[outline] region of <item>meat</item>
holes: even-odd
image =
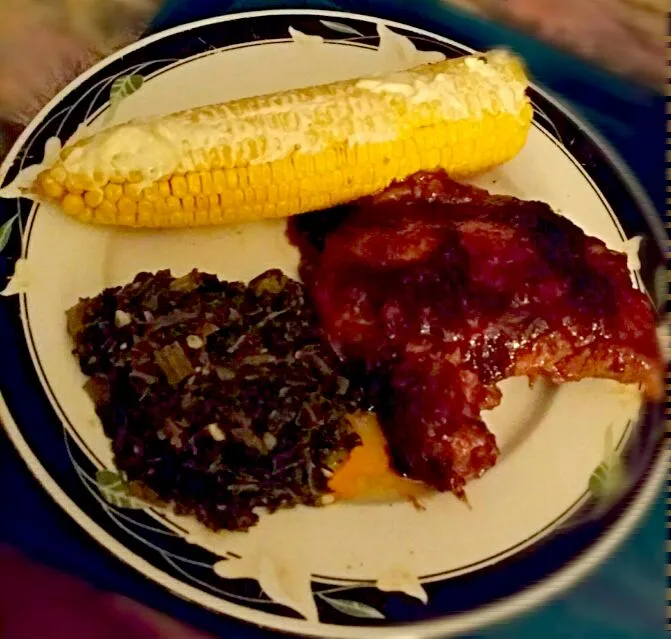
[[[541,202],[524,201],[453,182],[441,173],[418,174],[376,196],[337,210],[300,217],[291,222],[290,235],[302,251],[301,274],[315,301],[324,328],[335,349],[346,359],[360,361],[378,381],[377,408],[398,469],[437,488],[461,494],[465,483],[493,466],[498,454],[495,438],[486,427],[480,414],[501,402],[497,382],[509,376],[543,377],[558,383],[589,377],[611,378],[626,383],[639,383],[649,399],[658,400],[663,396],[663,368],[656,338],[654,312],[644,294],[632,288],[625,254],[616,253]]]

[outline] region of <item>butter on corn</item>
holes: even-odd
[[[532,108],[526,95],[527,81],[522,63],[507,51],[492,51],[413,68],[407,71],[248,98],[118,125],[66,146],[55,163],[41,172],[24,195],[57,203],[64,212],[84,222],[142,227],[162,227],[208,225],[289,216],[340,204],[375,192],[419,170],[444,169],[453,177],[464,177],[485,171],[514,157],[524,145],[532,117]]]

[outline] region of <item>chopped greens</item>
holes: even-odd
[[[166,377],[168,382],[173,386],[177,386],[181,381],[194,373],[194,369],[181,346],[178,342],[174,342],[155,352],[154,356],[156,361],[162,370]],[[190,335],[186,341],[188,342]]]
[[[212,529],[244,530],[257,523],[256,507],[270,510],[302,504],[317,505],[328,503],[328,479],[332,469],[359,441],[344,415],[359,409],[364,396],[359,386],[324,339],[315,312],[301,284],[272,269],[249,283],[229,282],[195,271],[176,279],[167,271],[139,274],[129,285],[105,290],[95,298],[83,300],[67,312],[68,327],[82,371],[90,377],[85,388],[94,401],[107,436],[111,439],[117,467],[132,484],[157,501],[172,504],[178,513],[192,514]]]

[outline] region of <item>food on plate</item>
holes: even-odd
[[[115,465],[132,482],[161,502],[172,503],[178,513],[192,514],[212,529],[245,530],[257,521],[256,507],[274,510],[299,504],[319,505],[333,500],[327,479],[360,440],[345,415],[355,414],[362,404],[363,394],[325,340],[313,308],[301,284],[272,269],[247,284],[220,281],[216,276],[194,271],[176,279],[167,271],[140,274],[127,286],[108,289],[92,299],[83,299],[68,312],[68,331],[73,339],[82,372],[90,378],[85,385],[112,445]]]
[[[456,178],[476,174],[513,158],[524,145],[532,117],[532,107],[526,95],[527,79],[521,61],[509,52],[498,50],[421,66],[405,71],[280,92],[121,124],[66,145],[53,165],[45,166],[34,181],[22,191],[25,196],[56,203],[67,214],[85,222],[136,227],[164,227],[206,225],[288,216],[331,207],[371,194],[419,170],[443,168]]]
[[[402,476],[395,468],[389,452],[387,440],[375,413],[368,411],[359,411],[347,417],[359,437],[360,441],[348,454],[342,464],[338,465],[329,479],[328,486],[336,500],[347,500],[368,502],[387,501],[406,499],[417,502],[429,492],[429,488],[425,483]]]
[[[519,200],[455,182],[441,172],[417,174],[379,194],[340,209],[291,218],[290,236],[302,251],[301,276],[316,305],[321,324],[335,350],[348,362],[362,362],[377,382],[375,405],[397,467],[409,476],[461,496],[466,482],[481,475],[497,461],[498,451],[494,435],[487,428],[480,413],[499,404],[502,395],[496,383],[509,376],[545,377],[557,384],[595,376],[640,385],[647,398],[659,401],[663,395],[663,369],[655,329],[655,314],[644,293],[633,288],[625,255],[611,250],[541,202]]]

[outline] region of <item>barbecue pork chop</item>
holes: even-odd
[[[541,202],[518,200],[454,182],[441,173],[424,173],[394,185],[378,195],[339,210],[302,216],[291,222],[290,234],[302,252],[301,274],[315,301],[327,336],[343,358],[362,361],[379,383],[378,412],[398,469],[437,488],[461,494],[465,483],[493,466],[498,454],[495,438],[487,429],[480,413],[497,405],[502,397],[496,383],[509,376],[545,377],[557,384],[593,376],[640,384],[647,398],[658,401],[663,395],[663,370],[655,330],[655,314],[643,292],[633,289],[625,255],[611,250]]]

